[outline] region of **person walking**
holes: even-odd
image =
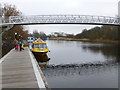
[[[23,42],[21,48],[22,46],[22,50],[24,50],[24,44]]]
[[[22,50],[22,43],[21,39],[18,43],[20,50],[21,52]]]
[[[15,50],[18,50],[18,41],[15,39],[13,43],[14,43],[15,47]]]

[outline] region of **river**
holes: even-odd
[[[118,66],[119,58],[118,51],[120,48],[118,45],[112,44],[94,43],[87,42],[73,41],[64,41],[50,40],[45,41],[47,42],[48,47],[50,50],[50,52],[48,52],[48,56],[50,59],[49,63],[48,61],[47,63],[47,67],[42,68],[43,73],[44,73],[47,80],[48,84],[50,88],[118,88]]]

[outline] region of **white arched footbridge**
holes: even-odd
[[[107,25],[120,26],[120,18],[116,17],[103,16],[99,16],[85,15],[34,15],[30,16],[10,16],[9,18],[5,19],[3,17],[1,25],[24,25],[39,24],[85,24],[100,25]]]

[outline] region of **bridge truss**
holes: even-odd
[[[32,16],[11,16],[7,19],[4,19],[2,25],[8,25],[12,24],[17,25],[23,25],[38,24],[86,24],[101,25],[111,25],[120,26],[120,19],[116,17],[103,16],[99,16],[85,15],[34,15]]]

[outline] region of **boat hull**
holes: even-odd
[[[32,50],[32,54],[33,53],[35,57],[38,62],[45,62],[49,61],[49,59],[47,55],[47,52],[33,52]]]

